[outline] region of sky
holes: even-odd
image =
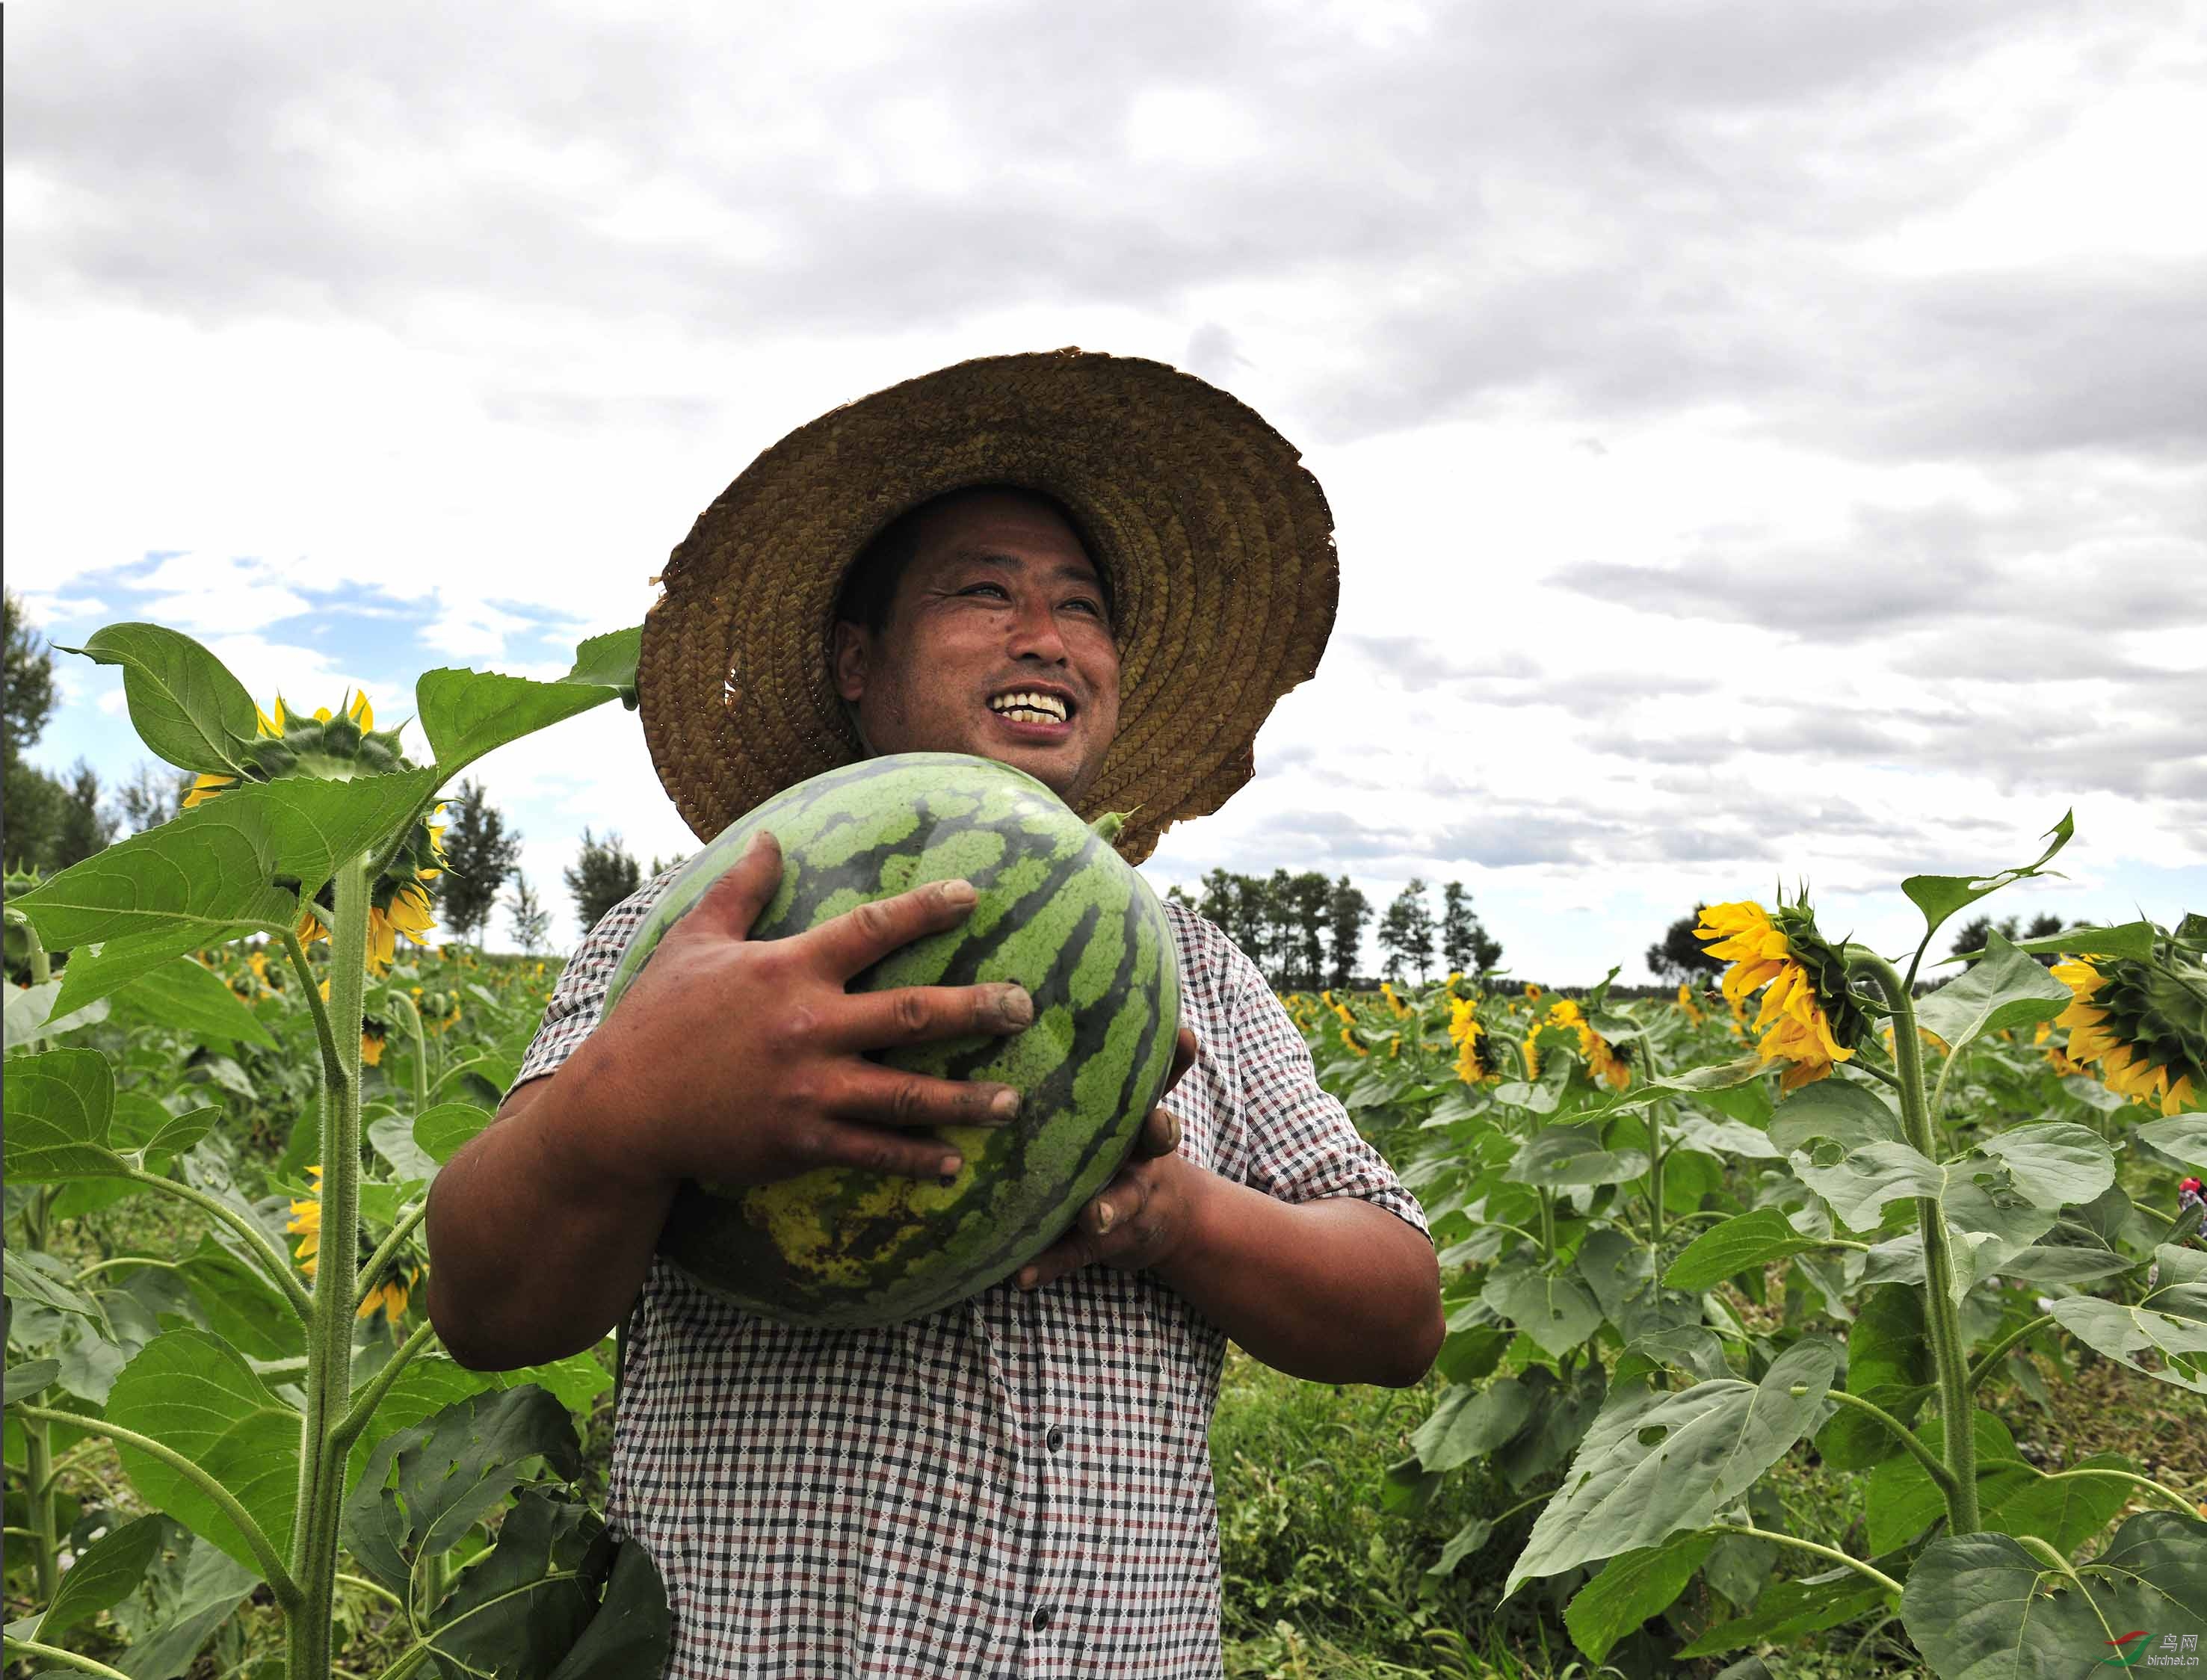
[[[1918,931],[1899,878],[2025,863],[2066,809],[2077,814],[2063,881],[2028,882],[1988,907],[2097,920],[2207,909],[2207,4],[2180,0],[1470,4],[1259,3],[798,8],[87,7],[11,5],[5,39],[5,556],[8,583],[53,642],[145,619],[200,637],[256,693],[311,708],[364,688],[384,722],[409,714],[414,677],[446,664],[555,676],[583,637],[640,622],[667,551],[756,453],[832,405],[965,356],[1072,344],[1165,360],[1232,390],[1301,448],[1336,512],[1341,612],[1319,674],[1281,702],[1256,742],[1257,779],[1217,814],[1171,830],[1145,870],[1159,890],[1215,868],[1347,872],[1380,905],[1411,877],[1462,881],[1515,972],[1562,984],[1645,975],[1641,952],[1690,906],[1809,884],[1827,930],[1903,950]],[[586,826],[649,859],[696,848],[653,774],[633,714],[606,708],[481,762],[565,947],[580,935],[559,878]],[[57,655],[63,702],[33,758],[124,776],[141,760],[115,671]]]

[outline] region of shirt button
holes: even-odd
[[[1036,1610],[1032,1621],[1032,1627],[1038,1633],[1047,1629],[1051,1619],[1050,1611],[1047,1606]]]
[[[1061,1426],[1053,1425],[1047,1430],[1044,1438],[1044,1444],[1049,1451],[1055,1453],[1062,1450],[1065,1441],[1065,1434]]]

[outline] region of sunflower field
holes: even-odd
[[[1432,1377],[1399,1396],[1258,1384],[1236,1354],[1217,1430],[1229,1673],[2047,1676],[2199,1653],[2207,1617],[2207,919],[2074,929],[1926,967],[1933,936],[1986,895],[2043,871],[2072,837],[2066,817],[2033,863],[1977,877],[1911,876],[1923,943],[1895,956],[1826,937],[1809,899],[1712,905],[1696,932],[1726,972],[1708,991],[1548,993],[1492,975],[1286,995],[1325,1083],[1421,1199],[1440,1251],[1450,1332]],[[118,667],[146,744],[198,780],[176,817],[51,877],[8,882],[6,1046],[6,1646],[11,1675],[594,1680],[655,1673],[670,1623],[650,1558],[608,1534],[600,1513],[615,1395],[612,1345],[540,1368],[479,1374],[444,1355],[422,1309],[425,1194],[442,1164],[487,1121],[535,1029],[558,966],[434,944],[441,790],[497,745],[632,692],[636,635],[586,643],[559,682],[433,671],[413,696],[432,762],[413,764],[362,695],[305,712],[256,700],[206,649],[153,625],[114,625],[78,651]]]

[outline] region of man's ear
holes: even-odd
[[[849,620],[838,620],[834,628],[831,663],[832,675],[839,695],[845,702],[855,704],[863,697],[868,673],[871,634],[862,625]]]

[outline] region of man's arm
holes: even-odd
[[[941,882],[852,911],[805,933],[766,942],[745,936],[781,880],[780,849],[763,838],[666,936],[616,1013],[599,1023],[557,1073],[514,1091],[496,1121],[449,1162],[433,1186],[426,1225],[431,1262],[427,1309],[446,1345],[463,1365],[497,1370],[541,1362],[591,1347],[625,1312],[641,1286],[677,1187],[685,1178],[739,1185],[763,1183],[830,1163],[930,1179],[960,1166],[954,1149],[899,1128],[1007,1124],[1018,1109],[1016,1089],[904,1073],[866,1059],[866,1051],[961,1036],[1014,1032],[1032,1020],[1032,1002],[1019,986],[925,987],[849,994],[847,979],[912,940],[960,924],[976,896],[967,882]]]
[[[1035,1288],[1086,1264],[1151,1270],[1258,1359],[1306,1380],[1409,1387],[1428,1371],[1445,1334],[1435,1253],[1426,1235],[1380,1206],[1351,1195],[1290,1204],[1211,1173],[1175,1152],[1159,1152],[1132,1162],[1107,1191],[1084,1208],[1073,1232],[1018,1276],[1021,1288]],[[1145,1151],[1177,1147],[1177,1121],[1163,1109],[1154,1114]]]

